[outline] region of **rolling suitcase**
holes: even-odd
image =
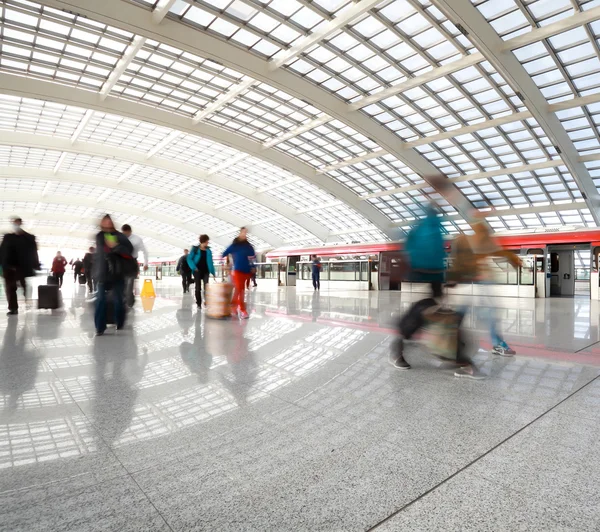
[[[80,285],[85,285],[86,283],[86,276],[84,274],[80,274],[78,277],[78,281]]]
[[[231,316],[231,303],[233,287],[231,283],[223,282],[221,283],[210,283],[206,285],[206,301],[207,307],[206,311],[207,317],[215,319],[223,319]]]
[[[60,294],[59,289],[57,285],[39,285],[38,288],[38,309],[48,309],[55,310],[60,308]]]
[[[59,283],[58,278],[53,275],[49,275],[47,278],[47,285],[52,286],[58,286]]]

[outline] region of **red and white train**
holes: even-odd
[[[498,295],[518,297],[584,296],[599,299],[598,255],[600,251],[600,229],[583,229],[579,230],[552,230],[515,234],[498,234],[497,237],[502,246],[519,254],[523,260],[523,267],[518,271],[503,264],[494,265],[494,282],[497,286]],[[423,287],[400,281],[402,242],[379,243],[329,245],[322,247],[284,247],[268,252],[266,256],[269,261],[278,264],[276,276],[280,285],[294,285],[301,289],[312,289],[310,259],[313,254],[319,256],[322,262],[321,284],[323,289],[362,290],[396,290],[423,291]],[[465,285],[458,288],[459,293],[476,294],[477,286]],[[447,250],[451,250],[452,240],[449,236]]]

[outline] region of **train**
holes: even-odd
[[[519,270],[500,262],[492,264],[493,291],[502,296],[542,298],[549,297],[587,297],[593,299],[599,299],[598,256],[600,252],[600,229],[549,229],[527,232],[495,235],[502,246],[515,252],[521,256],[523,265]],[[402,241],[346,244],[332,244],[319,247],[302,247],[288,246],[269,251],[266,255],[268,262],[277,264],[278,285],[283,286],[295,286],[300,290],[312,290],[311,273],[311,256],[316,255],[322,260],[321,288],[325,290],[398,290],[414,292],[426,292],[428,288],[418,283],[410,283],[402,281]],[[479,285],[465,284],[457,287],[454,293],[468,295],[477,295]],[[451,254],[453,236],[448,235],[446,242],[446,251]]]

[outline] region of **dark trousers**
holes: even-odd
[[[135,300],[135,296],[134,291],[135,281],[136,277],[130,276],[131,277],[126,277],[124,282],[125,288],[125,301],[128,307],[133,307]]]
[[[62,287],[63,283],[64,272],[60,273],[55,273],[53,274],[56,279],[58,280],[59,288]]]
[[[200,307],[202,303],[202,287],[205,291],[209,280],[209,273],[200,272],[199,270],[194,271],[195,287],[195,296],[197,305]]]
[[[18,311],[18,303],[17,292],[19,285],[23,288],[24,295],[26,298],[26,282],[22,271],[15,269],[7,269],[3,272],[5,281],[9,311]]]
[[[106,305],[107,291],[107,285],[99,282],[97,286],[98,290],[96,301],[95,314],[95,327],[98,332],[104,332],[107,325],[107,310]],[[125,320],[124,295],[124,280],[111,283],[112,296],[114,307],[114,317],[117,328],[122,328]]]
[[[96,291],[97,285],[96,287],[97,284],[93,278],[92,277],[91,273],[85,273],[88,289],[90,293],[94,291]]]
[[[192,272],[188,271],[181,270],[182,282],[183,292],[185,293],[189,291],[189,289],[191,282],[191,273]]]
[[[312,283],[315,290],[320,290],[320,273],[313,273],[312,276]]]

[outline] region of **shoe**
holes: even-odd
[[[7,312],[7,316],[16,315],[18,315],[18,310],[9,310],[11,311]]]
[[[482,380],[486,378],[484,374],[472,367],[468,368],[461,367],[456,370],[454,374],[455,377],[472,379],[473,380]]]
[[[243,319],[249,319],[249,314],[246,312],[242,311],[241,313],[240,311],[240,318]]]
[[[516,355],[516,351],[507,346],[499,345],[493,348],[491,352],[496,355],[508,357]]]
[[[403,356],[403,341],[400,337],[392,343],[391,350],[388,361],[397,369],[406,370],[411,369],[411,367],[406,361]]]
[[[104,335],[104,331],[96,331],[95,336],[100,337],[98,336],[102,336]]]

